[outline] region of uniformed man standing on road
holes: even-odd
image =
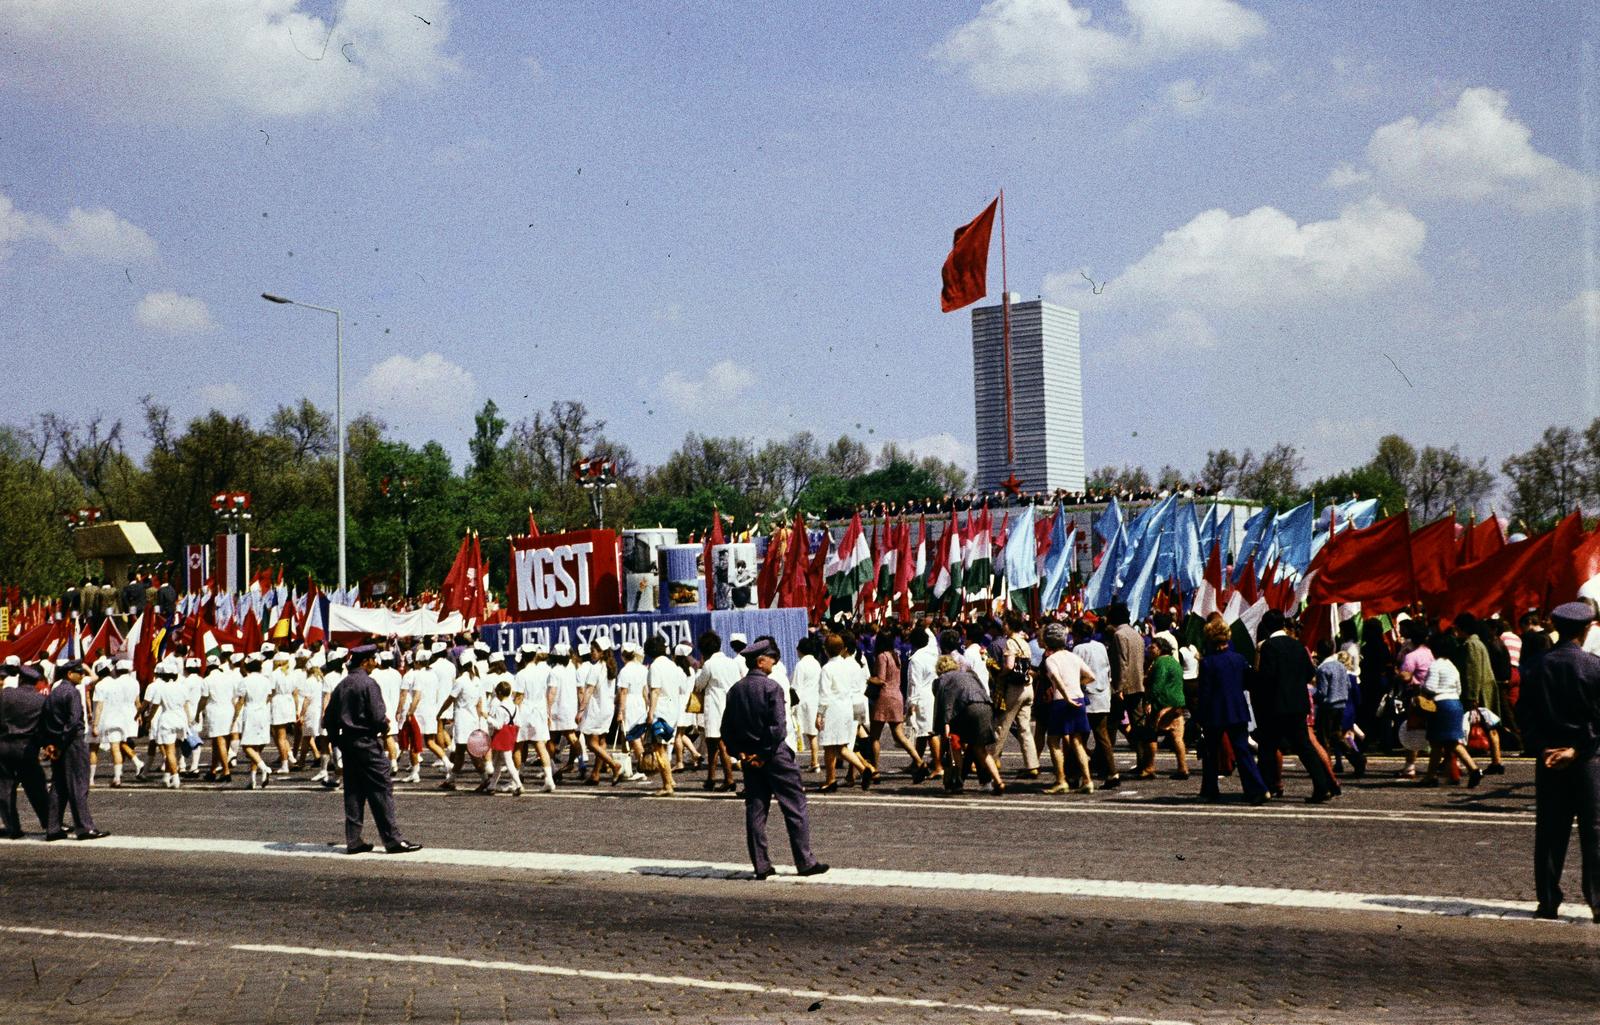
[[[747,844],[756,879],[766,879],[775,873],[768,851],[766,831],[770,803],[775,796],[784,817],[794,861],[801,877],[825,873],[829,866],[814,859],[810,847],[807,804],[800,772],[787,742],[786,691],[768,675],[779,660],[779,650],[772,637],[759,637],[742,651],[749,672],[728,690],[722,724],[722,739],[730,754],[738,759],[743,769]]]
[[[352,648],[349,657],[350,669],[330,694],[323,715],[323,726],[330,743],[339,749],[342,757],[347,854],[361,854],[373,850],[373,845],[362,840],[364,809],[370,806],[374,823],[388,853],[401,854],[419,850],[421,845],[406,841],[399,833],[392,796],[391,766],[383,739],[389,732],[388,714],[380,689],[369,673],[376,665],[377,648],[369,644]]]
[[[1560,641],[1540,659],[1534,672],[1523,680],[1515,714],[1523,730],[1525,749],[1537,757],[1535,772],[1536,790],[1535,880],[1537,900],[1536,917],[1556,919],[1563,896],[1560,883],[1574,817],[1578,820],[1583,894],[1595,921],[1600,923],[1600,658],[1583,650],[1582,645],[1595,617],[1592,608],[1583,601],[1559,605],[1551,615]]]
[[[89,744],[87,740],[84,706],[79,688],[86,674],[81,662],[71,661],[61,666],[57,681],[47,697],[42,720],[42,735],[47,753],[53,760],[46,841],[65,840],[64,810],[70,808],[79,840],[94,840],[110,835],[96,829],[88,805],[88,792],[91,772]]]
[[[22,666],[19,671],[19,680],[14,684],[8,682],[0,691],[0,830],[6,839],[20,839],[24,836],[17,807],[16,792],[20,783],[44,831],[48,831],[49,798],[45,778],[40,766],[41,732],[46,697],[35,689],[43,674],[34,666]]]

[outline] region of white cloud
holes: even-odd
[[[677,370],[670,371],[660,380],[659,389],[663,397],[680,412],[688,413],[700,410],[720,408],[739,398],[756,384],[755,375],[747,368],[731,360],[722,360],[710,366],[701,378],[691,378]]]
[[[285,117],[336,112],[369,106],[384,94],[431,87],[453,64],[443,52],[452,16],[448,0],[409,0],[403,5],[384,0],[344,0],[336,6],[330,23],[300,10],[301,0],[218,2],[214,0],[164,0],[158,3],[107,3],[102,0],[54,0],[50,2],[0,5],[0,27],[12,52],[10,81],[38,94],[136,120],[170,122],[188,114],[215,120],[237,114]]]
[[[1506,92],[1480,87],[1463,90],[1454,106],[1425,121],[1409,116],[1375,130],[1365,151],[1370,166],[1383,186],[1413,196],[1478,202],[1502,202],[1528,212],[1581,205],[1592,186],[1584,174],[1533,148],[1531,130],[1511,113]]]
[[[171,335],[198,333],[213,330],[215,325],[207,305],[198,298],[171,291],[161,291],[147,294],[138,303],[135,310],[135,317],[139,324],[148,329]]]
[[[946,431],[910,439],[890,439],[873,446],[874,458],[886,445],[893,444],[903,453],[907,453],[919,458],[931,456],[953,463],[972,473],[976,466],[976,450],[974,445]]]
[[[1372,179],[1371,173],[1346,162],[1338,165],[1329,173],[1323,184],[1328,188],[1336,190],[1342,190],[1369,183]]]
[[[356,405],[391,423],[430,422],[464,418],[475,412],[478,387],[474,375],[463,367],[448,360],[435,351],[416,358],[397,353],[376,364],[358,383],[354,392]]]
[[[203,407],[207,409],[229,414],[234,414],[244,411],[248,398],[243,388],[235,383],[227,382],[205,385],[199,389],[198,396]]]
[[[1116,346],[1124,356],[1138,359],[1194,351],[1206,351],[1217,347],[1219,339],[1209,320],[1195,309],[1183,308],[1169,312],[1164,319],[1146,330],[1123,338]]]
[[[955,29],[931,52],[933,57],[951,67],[962,69],[977,88],[991,93],[1051,93],[1074,96],[1087,94],[1105,75],[1205,52],[1235,50],[1267,29],[1263,18],[1232,0],[1124,0],[1125,27],[1120,31],[1091,23],[1092,13],[1065,0],[990,0],[973,20]]]
[[[1105,287],[1106,298],[1149,297],[1200,308],[1277,307],[1365,295],[1395,288],[1423,275],[1415,259],[1427,235],[1424,223],[1403,208],[1371,198],[1346,207],[1336,219],[1299,224],[1280,209],[1264,206],[1237,217],[1221,209],[1205,211],[1180,228],[1166,233],[1160,243]]]
[[[10,245],[27,240],[47,242],[65,257],[103,260],[114,263],[141,264],[154,262],[157,257],[157,245],[147,232],[107,209],[99,208],[89,210],[73,207],[60,222],[40,214],[27,213],[16,209],[7,195],[0,194],[0,258],[5,255]]]

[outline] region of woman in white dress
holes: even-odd
[[[816,638],[806,637],[801,640],[796,649],[798,656],[792,686],[798,702],[793,713],[797,724],[796,732],[803,738],[803,746],[809,753],[809,771],[820,771],[821,765],[816,723],[818,712],[822,666],[819,659],[820,645]]]
[[[246,657],[243,663],[244,672],[236,684],[236,712],[234,728],[238,735],[240,744],[251,766],[250,789],[265,788],[270,780],[271,771],[263,760],[261,752],[271,741],[271,704],[274,682],[262,673],[261,655],[253,654]]]
[[[100,749],[111,754],[113,769],[111,787],[121,787],[124,760],[133,760],[136,774],[143,771],[144,766],[130,742],[137,736],[139,693],[138,683],[132,673],[132,661],[123,659],[116,662],[112,674],[97,682],[94,689],[94,734],[99,737]]]
[[[659,635],[653,635],[646,644],[645,655],[648,662],[646,691],[647,703],[643,735],[652,746],[654,767],[661,775],[662,784],[653,796],[672,796],[675,792],[672,761],[676,730],[674,724],[680,720],[685,695],[690,684],[689,676],[667,652],[666,640]]]
[[[454,756],[446,769],[446,777],[440,788],[446,790],[456,790],[454,779],[456,772],[463,770],[469,757],[484,782],[488,779],[483,758],[471,756],[467,749],[468,740],[473,732],[482,728],[486,695],[476,659],[471,651],[461,653],[459,669],[452,692],[441,707],[440,715],[451,714]]]
[[[580,728],[592,761],[585,781],[586,785],[598,785],[602,764],[611,772],[614,784],[621,781],[620,764],[608,753],[607,738],[615,721],[617,664],[612,651],[612,643],[608,634],[601,634],[591,643],[581,699],[583,709]]]
[[[300,761],[305,764],[316,763],[319,769],[312,777],[312,782],[321,782],[328,779],[330,752],[324,749],[318,739],[324,735],[321,724],[323,706],[325,654],[319,652],[314,656],[303,650],[297,654],[298,669],[295,697],[300,736]]]
[[[842,636],[830,632],[823,642],[828,661],[822,667],[817,718],[818,742],[823,747],[825,779],[819,792],[830,793],[838,789],[836,774],[838,761],[842,759],[860,774],[863,789],[869,788],[877,773],[853,751],[858,729],[857,704],[864,700],[863,677]]]
[[[703,716],[699,713],[690,712],[688,706],[698,668],[693,660],[694,648],[686,642],[674,646],[672,659],[684,678],[677,700],[678,717],[676,723],[676,761],[674,767],[688,771],[700,768],[705,763],[697,743]]]
[[[268,677],[273,685],[269,703],[273,742],[278,750],[278,763],[276,771],[281,775],[290,772],[295,766],[292,744],[292,733],[297,717],[295,678],[291,668],[291,657],[288,652],[280,651],[274,654]]]
[[[146,692],[146,701],[151,709],[151,736],[161,752],[164,760],[163,785],[176,790],[180,785],[180,763],[177,748],[178,743],[187,733],[190,717],[186,686],[179,680],[175,665],[157,668],[155,680]]]
[[[561,642],[554,645],[549,660],[550,674],[547,686],[547,698],[549,706],[552,756],[557,758],[562,744],[568,747],[568,760],[562,769],[555,771],[558,779],[574,768],[581,772],[586,766],[577,724],[579,688],[578,672],[571,660],[571,649],[567,643]]]
[[[212,782],[228,782],[232,779],[230,741],[236,709],[236,693],[237,681],[233,673],[213,657],[207,662],[207,672],[203,680],[202,693],[196,712],[201,724],[202,737],[211,742],[212,756],[206,778]]]
[[[522,664],[514,680],[513,689],[517,704],[518,739],[523,748],[522,761],[527,765],[529,757],[536,757],[542,766],[544,774],[543,789],[547,792],[555,791],[555,780],[552,762],[549,703],[549,687],[550,667],[545,663],[546,653],[543,645],[528,643],[520,649]]]
[[[637,768],[643,764],[645,739],[640,729],[646,722],[648,674],[644,665],[644,650],[637,642],[627,641],[620,646],[624,662],[616,674],[617,702],[621,719],[621,735],[629,746],[635,770],[625,781],[632,782],[644,781],[645,777]]]

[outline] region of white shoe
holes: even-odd
[[[646,781],[649,777],[643,773],[635,772],[626,778],[626,781],[632,783],[642,782]]]
[[[405,781],[411,783],[420,783],[420,768],[414,766],[409,775],[405,777]]]
[[[136,777],[142,777],[144,773],[145,763],[141,760],[134,758],[133,762]]]
[[[319,783],[328,779],[328,772],[324,769],[311,777],[310,782]]]
[[[548,776],[543,783],[543,790],[548,793],[553,793],[556,789],[556,785],[554,779]]]

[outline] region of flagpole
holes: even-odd
[[[999,209],[1001,234],[1003,358],[1005,415],[1007,451],[1008,479],[1014,478],[1014,466],[1013,401],[1011,363],[1011,334],[1009,316],[1009,293],[1007,272],[1004,192],[1002,187],[999,192]]]

